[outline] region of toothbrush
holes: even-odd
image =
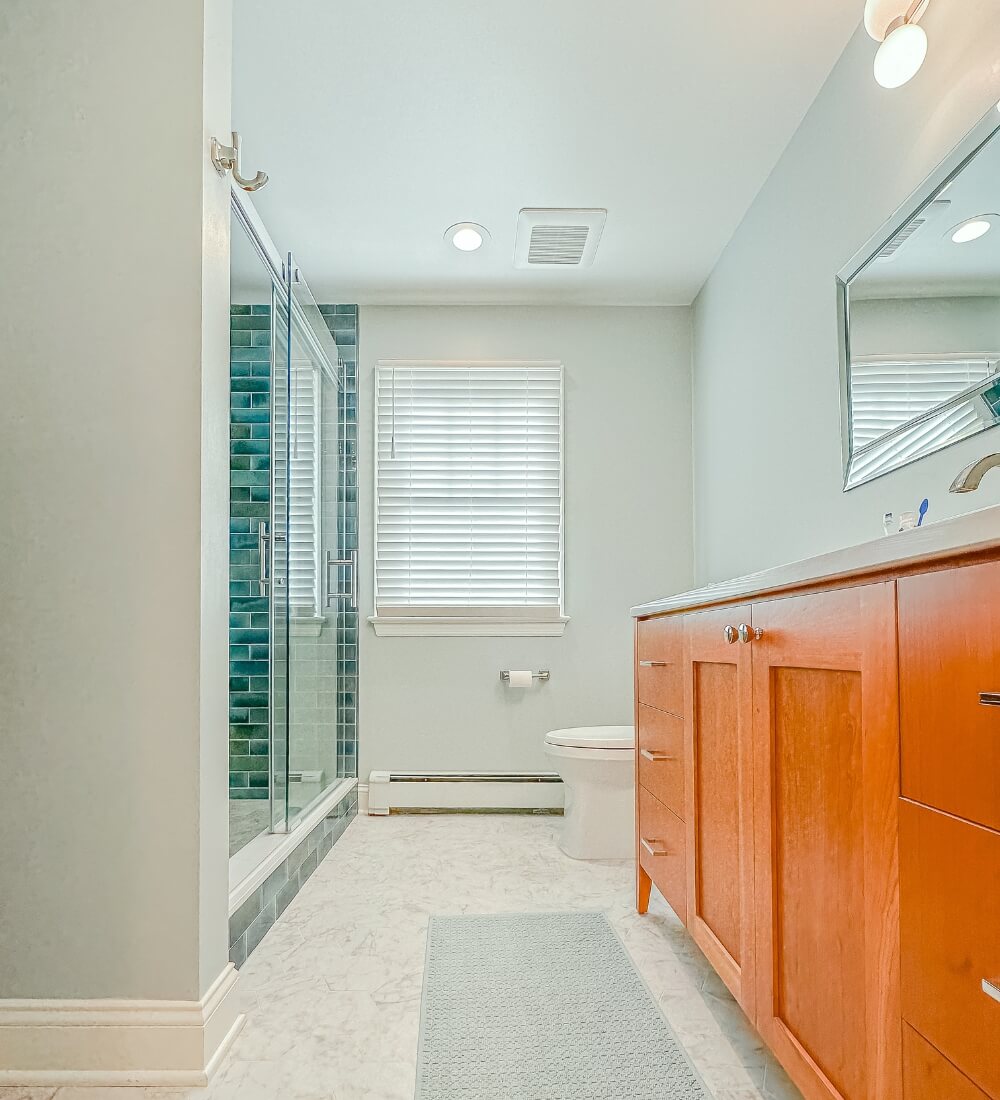
[[[921,503],[919,507],[919,512],[917,526],[921,526],[929,507],[929,501],[926,497]]]

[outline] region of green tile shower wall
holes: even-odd
[[[270,518],[270,425],[271,321],[269,305],[235,305],[231,307],[230,342],[231,385],[230,390],[230,548],[229,715],[230,798],[266,799],[268,795],[268,666],[269,647],[268,598],[260,593],[259,523]]]
[[[258,523],[270,517],[270,310],[269,306],[231,306],[230,589],[230,794],[231,798],[267,798],[268,789],[268,598],[259,593]],[[358,546],[357,421],[357,373],[358,311],[355,305],[323,305],[319,308],[340,352],[343,382],[338,399],[340,445],[338,547],[341,557]],[[337,759],[339,776],[357,776],[358,716],[358,616],[344,601],[337,610]]]

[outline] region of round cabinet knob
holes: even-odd
[[[738,636],[736,628],[731,625],[727,625],[724,629],[724,636],[725,640],[728,644],[732,644],[736,642]]]
[[[738,629],[738,634],[739,638],[742,643],[748,643],[754,640],[759,640],[763,635],[763,630],[760,628],[753,628],[744,623],[740,623]]]

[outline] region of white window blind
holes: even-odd
[[[985,358],[973,359],[928,358],[889,361],[883,360],[862,360],[851,363],[851,395],[852,439],[854,448],[859,449],[989,377],[995,365]]]
[[[378,616],[469,616],[535,619],[562,617],[562,367],[552,363],[454,363],[391,362],[377,366],[376,604]]]
[[[985,406],[974,400],[962,400],[932,415],[934,409],[987,380],[996,373],[997,362],[989,358],[937,358],[897,360],[861,360],[851,364],[852,451],[848,485],[858,484],[963,439],[988,425]],[[917,423],[909,423],[922,416],[926,417]]]
[[[287,557],[280,553],[280,544],[275,544],[275,561],[279,570],[287,570],[289,612],[294,616],[321,615],[320,491],[320,376],[310,360],[297,360],[292,362],[289,380],[292,392],[287,403],[279,392],[274,394],[275,470],[275,525],[279,535],[285,528],[281,505],[285,495],[281,490],[285,473],[284,441],[287,437],[287,496],[288,536]]]

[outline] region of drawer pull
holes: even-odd
[[[984,978],[980,984],[984,993],[996,1001],[1000,1002],[1000,985],[991,982]]]
[[[1000,692],[984,692],[979,694],[979,703],[986,706],[1000,706]]]
[[[653,668],[668,667],[669,662],[664,661],[642,660],[639,663],[640,667],[647,668]]]
[[[656,857],[665,856],[669,854],[664,842],[657,839],[648,839],[640,836],[640,844],[651,856]]]
[[[644,748],[640,750],[640,755],[645,759],[652,762],[672,761],[677,760],[675,756],[665,753],[652,751]]]
[[[736,641],[738,636],[736,628],[731,625],[727,625],[723,632],[725,641],[729,644],[734,644]]]

